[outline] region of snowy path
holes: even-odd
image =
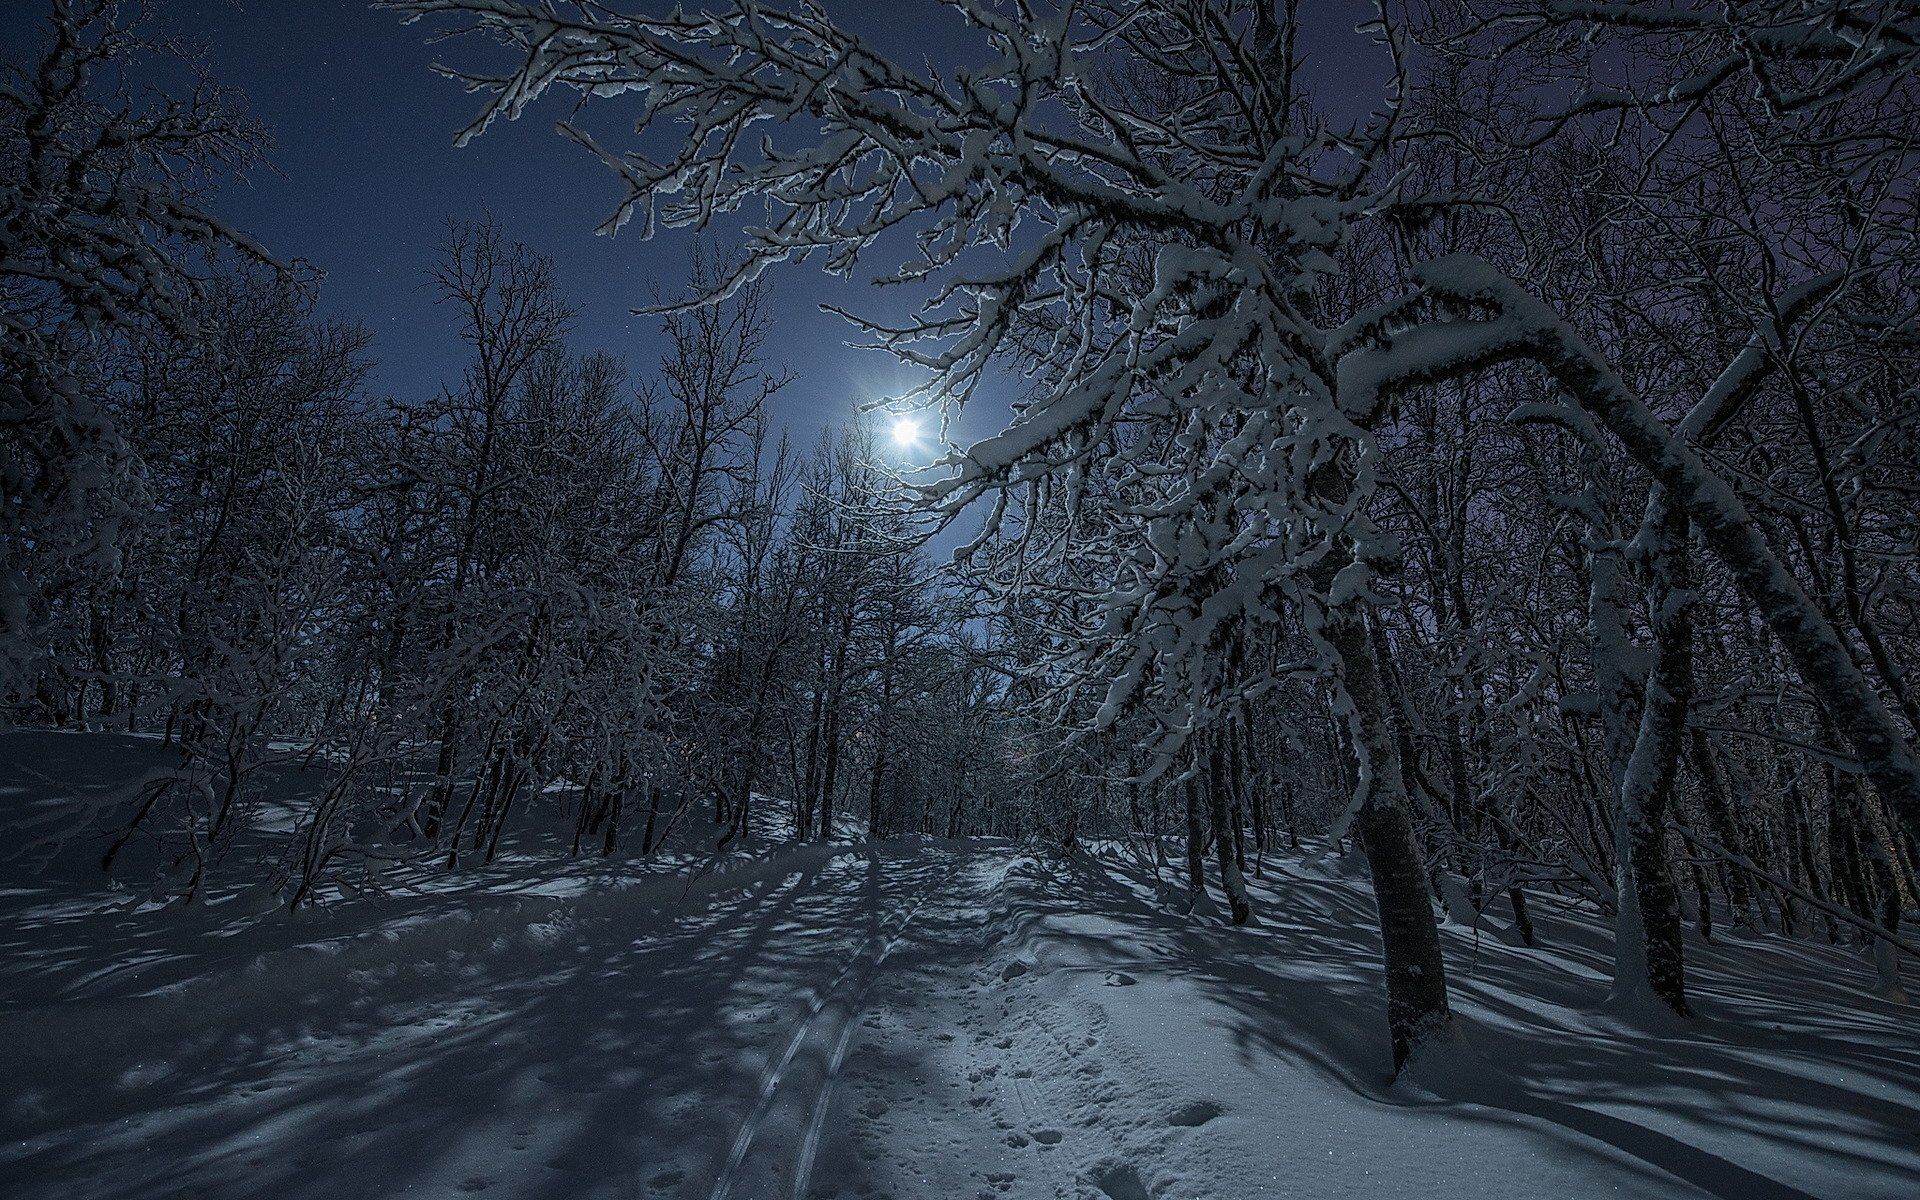
[[[890,901],[896,908],[870,932],[825,987],[818,989],[792,1028],[779,1057],[763,1074],[756,1100],[742,1122],[710,1194],[712,1200],[779,1195],[806,1196],[824,1134],[832,1093],[872,985],[923,909],[930,904],[951,904],[959,868],[956,864],[928,884],[926,867],[906,872],[914,889]],[[863,908],[869,914],[877,913],[878,903]]]
[[[100,1197],[626,1197],[635,1200],[844,1200],[1059,1197],[1117,1200],[1255,1197],[1721,1197],[1754,1200],[1909,1198],[1920,1175],[1920,1050],[1911,1010],[1860,996],[1844,954],[1772,940],[1694,951],[1704,1021],[1679,1039],[1625,1030],[1592,1008],[1605,978],[1603,931],[1584,919],[1543,915],[1541,952],[1447,930],[1459,1007],[1477,1058],[1393,1086],[1385,1082],[1367,893],[1341,870],[1287,863],[1254,884],[1265,925],[1240,931],[1167,913],[1137,872],[1037,860],[998,846],[902,842],[783,850],[700,879],[540,887],[416,907],[372,927],[325,937],[280,924],[280,948],[222,957],[214,933],[134,974],[100,978],[78,957],[45,968],[75,982],[61,1003],[7,1004],[0,1040],[21,1069],[7,1103],[0,1195],[21,1200]]]
[[[627,897],[585,894],[478,913],[449,912],[364,935],[285,948],[196,976],[183,966],[154,968],[165,984],[5,1014],[0,1034],[26,1042],[27,1087],[11,1101],[0,1192],[8,1197],[361,1196],[410,1195],[777,1197],[804,1195],[811,1179],[833,1189],[849,1169],[832,1096],[878,985],[894,972],[970,959],[983,951],[984,907],[1008,868],[1008,857],[885,844],[869,849],[809,847],[699,881],[701,896],[660,909],[658,888]],[[74,1039],[104,1028],[110,1035],[77,1052]]]

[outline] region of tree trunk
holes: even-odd
[[[1666,849],[1666,821],[1682,744],[1692,680],[1690,602],[1684,558],[1687,546],[1685,515],[1672,507],[1656,484],[1644,524],[1653,580],[1649,593],[1656,644],[1655,661],[1646,681],[1637,735],[1616,784],[1616,968],[1612,994],[1616,1001],[1630,1004],[1649,994],[1679,1016],[1690,1015],[1685,994],[1682,924],[1679,896]],[[1601,583],[1595,582],[1596,602],[1601,598]]]
[[[796,815],[796,840],[804,841],[810,838],[814,814],[817,806],[819,759],[822,719],[825,697],[826,682],[824,672],[816,679],[811,701],[805,773]]]
[[[1232,925],[1245,925],[1251,917],[1251,907],[1243,876],[1236,857],[1234,829],[1229,795],[1230,781],[1222,731],[1217,729],[1208,739],[1207,791],[1210,802],[1217,860],[1229,906]]]
[[[1258,771],[1251,711],[1236,722],[1238,758],[1240,762],[1249,805],[1255,856],[1255,876],[1262,876],[1267,846],[1267,827],[1271,818],[1266,801],[1267,781]]]
[[[1189,891],[1189,912],[1198,906],[1205,897],[1204,864],[1204,837],[1198,771],[1185,781],[1184,794],[1187,826],[1186,845],[1187,882]]]
[[[1738,826],[1710,745],[1704,731],[1695,729],[1690,732],[1690,754],[1699,783],[1702,806],[1717,838],[1726,846],[1738,853],[1748,854],[1747,841]],[[1748,924],[1755,918],[1751,886],[1745,872],[1730,869],[1723,872],[1736,924]]]
[[[1450,1025],[1445,968],[1423,861],[1411,824],[1397,744],[1362,615],[1350,605],[1329,611],[1323,632],[1349,704],[1347,717],[1360,764],[1359,791],[1352,817],[1369,865],[1383,940],[1386,976],[1387,1014],[1394,1073],[1426,1041],[1443,1033]]]

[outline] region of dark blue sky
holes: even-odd
[[[150,0],[151,9],[169,29],[204,47],[219,80],[248,94],[255,115],[273,130],[272,167],[229,189],[216,208],[281,257],[302,259],[324,273],[323,309],[364,321],[374,333],[378,389],[402,397],[430,392],[459,371],[463,349],[421,282],[448,217],[473,218],[491,211],[515,237],[554,257],[566,297],[579,312],[577,348],[610,350],[646,371],[658,355],[657,326],[630,310],[681,284],[688,245],[683,235],[598,237],[591,232],[620,199],[620,186],[597,160],[552,132],[566,105],[557,95],[517,123],[499,125],[461,150],[452,136],[478,110],[477,100],[428,68],[438,58],[473,66],[480,44],[427,45],[428,25],[407,26],[363,0]],[[817,309],[823,299],[872,312],[873,296],[862,287],[798,266],[774,278],[776,323],[768,357],[795,370],[796,382],[775,401],[776,419],[804,446],[863,401],[900,387],[904,377],[885,355],[849,348],[846,323]],[[892,55],[949,63],[979,54],[977,36],[933,0],[843,0],[828,5]],[[1370,51],[1347,31],[1372,11],[1366,0],[1314,0],[1314,73],[1362,110],[1374,99]],[[0,40],[13,52],[44,8],[44,0],[0,0],[0,11],[30,18],[0,22]],[[615,135],[626,117],[618,103],[602,104],[593,126]],[[962,425],[964,433],[984,433],[1006,410],[997,404]]]

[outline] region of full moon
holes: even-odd
[[[891,429],[891,438],[895,445],[902,448],[914,446],[920,440],[921,432],[918,419],[910,415],[903,415],[896,418]]]

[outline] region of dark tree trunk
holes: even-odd
[[[1747,841],[1736,821],[1710,744],[1704,731],[1695,728],[1689,735],[1690,756],[1700,785],[1700,799],[1715,836],[1725,846],[1736,853],[1752,857]],[[1736,925],[1753,920],[1753,898],[1750,884],[1744,871],[1730,869],[1723,872]]]
[[[1186,862],[1190,909],[1201,901],[1205,895],[1204,866],[1204,834],[1200,794],[1200,784],[1197,772],[1185,781],[1184,792],[1186,816]]]
[[[1451,1018],[1438,934],[1423,866],[1410,821],[1403,807],[1394,803],[1369,800],[1357,815],[1355,825],[1369,864],[1384,943],[1387,984],[1387,1013],[1394,1070],[1397,1074],[1415,1049],[1445,1028]]]
[[[1422,1043],[1442,1033],[1450,1024],[1446,974],[1424,865],[1408,813],[1404,782],[1388,706],[1361,613],[1348,606],[1330,611],[1325,631],[1350,704],[1349,725],[1370,779],[1353,820],[1369,865],[1383,938],[1389,1032],[1395,1074]]]
[[[1654,997],[1680,1016],[1690,1015],[1685,992],[1683,929],[1679,890],[1668,855],[1666,825],[1674,792],[1692,685],[1692,627],[1689,613],[1688,528],[1686,516],[1656,487],[1647,516],[1651,577],[1649,596],[1655,640],[1655,661],[1646,683],[1638,731],[1619,783],[1617,821],[1627,865],[1618,875],[1633,892],[1631,910],[1622,892],[1618,955],[1625,964],[1616,981],[1617,988],[1638,987],[1636,955],[1644,954],[1644,978]],[[1643,947],[1631,946],[1633,918],[1638,920]]]
[[[1206,786],[1211,808],[1216,856],[1229,906],[1232,923],[1237,926],[1246,924],[1251,915],[1251,906],[1235,851],[1236,840],[1229,796],[1230,782],[1223,732],[1217,730],[1208,739]]]

